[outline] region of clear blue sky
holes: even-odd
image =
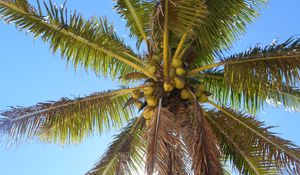
[[[33,41],[32,37],[24,32],[17,31],[13,25],[7,25],[0,22],[0,92],[0,110],[8,109],[8,106],[29,106],[41,101],[56,100],[62,97],[71,97],[88,94],[97,91],[115,88],[117,84],[110,81],[95,77],[92,73],[87,73],[79,70],[75,73],[71,67],[66,67],[65,62],[61,59],[59,55],[53,55],[49,50],[48,45],[43,43],[39,40]],[[45,144],[33,142],[24,143],[17,148],[11,148],[7,149],[4,144],[0,145],[0,175],[83,175],[93,164],[101,156],[110,140],[112,133],[108,133],[100,137],[98,136],[86,139],[82,144],[62,146]],[[300,0],[291,0],[279,1],[273,0],[269,4],[262,12],[262,16],[258,18],[255,22],[248,27],[248,32],[235,44],[234,51],[242,51],[255,43],[270,44],[275,37],[282,41],[293,35],[300,34],[300,14],[299,10],[300,4]],[[280,126],[272,131],[279,133],[283,137],[294,141],[296,144],[300,145],[300,113],[292,113],[270,107],[265,109],[260,115],[260,119],[265,121],[270,125]],[[73,1],[69,0],[68,5],[69,9],[76,9],[88,18],[92,16],[101,16],[106,15],[109,19],[115,23],[117,31],[122,37],[125,34],[124,23],[112,10],[113,4],[111,0],[107,1],[100,0],[78,1],[80,0]],[[59,4],[61,1],[54,1]]]

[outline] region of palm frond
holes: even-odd
[[[207,175],[214,174],[216,175],[223,174],[223,169],[219,161],[219,153],[215,136],[205,118],[202,110],[200,106],[196,103],[192,103],[187,109],[183,106],[178,108],[178,112],[176,113],[180,130],[180,133],[182,137],[183,141],[187,148],[188,153],[192,160],[192,169],[194,170],[194,174],[200,174]]]
[[[245,32],[246,26],[254,20],[259,14],[259,9],[262,5],[266,3],[266,0],[241,0],[237,1],[227,0],[208,0],[210,1],[205,1],[209,15],[204,19],[202,24],[195,28],[196,38],[199,47],[197,48],[201,51],[199,57],[202,58],[197,60],[201,61],[201,59],[211,57],[207,55],[217,55],[222,54],[222,50],[228,48],[241,34]],[[199,65],[196,59],[193,66],[198,67]]]
[[[169,2],[169,14],[170,18],[169,22],[169,26],[173,26],[170,29],[174,34],[180,36],[201,24],[207,16],[208,14],[207,8],[204,0],[188,0],[184,1],[178,0],[173,0]]]
[[[79,142],[84,138],[96,132],[102,133],[101,132],[112,127],[116,127],[121,126],[123,122],[129,119],[132,113],[131,107],[124,109],[123,106],[129,98],[129,94],[127,94],[135,89],[127,89],[95,93],[89,96],[72,99],[64,98],[56,102],[52,102],[38,103],[37,105],[29,107],[18,107],[2,113],[0,114],[5,117],[0,119],[0,133],[8,135],[11,142],[19,143],[24,137],[31,138],[38,136],[41,140],[65,143]]]
[[[185,174],[185,167],[183,166],[184,150],[181,149],[181,143],[179,139],[174,134],[175,128],[175,124],[173,118],[173,114],[165,108],[161,107],[161,99],[160,104],[151,118],[150,124],[147,129],[145,133],[145,137],[147,141],[146,160],[146,170],[147,174],[157,173],[161,175],[180,174]]]
[[[220,121],[216,121],[218,120],[217,116],[219,116],[217,112],[213,110],[206,112],[207,119],[214,130],[218,139],[220,142],[221,148],[223,152],[223,155],[225,163],[228,162],[237,168],[240,173],[247,175],[252,175],[250,174],[258,175],[269,174],[267,175],[278,174],[277,170],[272,169],[272,167],[268,167],[264,166],[264,162],[263,162],[258,158],[257,157],[250,154],[248,149],[245,149],[239,145],[237,143],[232,137],[232,133],[228,132],[228,128],[224,129],[221,125],[224,120]]]
[[[234,55],[224,59],[223,62],[226,62],[224,66],[225,80],[229,83],[236,84],[236,88],[242,88],[254,86],[254,82],[261,84],[265,82],[270,82],[274,87],[281,88],[283,83],[288,85],[293,86],[299,85],[300,79],[299,73],[300,67],[300,39],[289,38],[286,42],[276,45],[277,44],[272,45],[262,48],[258,46],[252,48],[245,52],[238,54]]]
[[[137,45],[139,46],[143,39],[146,43],[148,40],[148,36],[150,36],[150,29],[151,15],[153,12],[155,5],[155,3],[151,1],[147,0],[114,0],[118,2],[117,3],[114,7],[121,16],[121,17],[125,18],[126,22],[126,27],[130,29],[131,35],[131,37],[136,37],[138,41]]]
[[[291,38],[281,44],[275,44],[264,47],[257,46],[249,49],[245,52],[233,55],[223,59],[221,62],[197,68],[189,72],[190,76],[197,74],[198,72],[213,68],[215,67],[224,66],[225,79],[230,83],[236,83],[236,88],[250,87],[256,84],[252,83],[254,82],[258,83],[269,82],[280,89],[281,84],[285,83],[291,86],[299,85],[300,78],[299,74],[300,62],[300,39]]]
[[[236,109],[242,109],[253,114],[262,109],[265,104],[277,105],[282,105],[288,110],[295,111],[300,109],[300,90],[295,87],[292,87],[286,84],[281,84],[280,88],[272,86],[271,82],[264,82],[260,84],[259,82],[253,82],[254,85],[250,86],[243,86],[242,89],[235,86],[240,86],[235,83],[225,81],[225,76],[223,70],[208,70],[199,75],[198,80],[201,81],[207,85],[208,89],[212,94],[212,98],[219,103],[229,105]]]
[[[258,121],[257,119],[249,115],[243,114],[245,113],[235,111],[229,108],[224,108],[219,106],[212,102],[209,103],[216,107],[219,111],[214,110],[207,112],[214,122],[216,122],[222,129],[239,147],[243,151],[245,155],[254,159],[256,163],[258,163],[259,167],[266,171],[271,169],[277,169],[279,172],[284,170],[292,174],[298,174],[300,173],[298,168],[300,163],[300,152],[296,149],[296,145],[295,145],[289,141],[280,138],[268,130],[272,127],[266,127],[263,122]],[[238,160],[239,154],[229,155],[233,152],[229,150],[224,150],[227,151],[227,157],[232,159],[237,158],[235,161],[237,162],[236,166],[241,170],[246,170],[242,168],[246,166],[245,161]],[[228,144],[227,146],[233,145],[227,138],[227,142],[222,144]],[[248,171],[250,170],[248,166]]]
[[[128,123],[126,127],[122,128],[121,132],[115,136],[113,141],[103,156],[86,175],[116,175],[131,174],[138,173],[142,168],[142,162],[144,162],[143,158],[145,150],[145,143],[142,139],[142,133],[144,129],[145,123],[143,117],[139,117],[133,119]]]
[[[180,37],[189,30],[189,34],[193,33],[191,29],[195,28],[196,27],[202,23],[207,16],[208,14],[208,10],[207,12],[205,1],[201,0],[184,0],[186,1],[178,0],[169,0],[166,2],[167,0],[161,0],[159,5],[161,6],[156,9],[156,15],[154,19],[154,23],[155,23],[162,26],[163,24],[165,13],[161,10],[165,8],[167,2],[168,12],[169,14],[168,26],[171,26],[170,29],[171,32],[178,37]]]
[[[27,30],[34,35],[34,38],[41,37],[45,42],[49,42],[52,49],[55,53],[59,48],[62,57],[66,57],[68,62],[72,62],[76,68],[79,65],[87,69],[90,68],[98,74],[109,75],[113,78],[120,74],[133,72],[135,70],[145,73],[148,77],[153,77],[143,69],[143,64],[129,47],[124,45],[123,41],[119,38],[117,36],[112,25],[108,23],[106,19],[99,19],[86,20],[79,14],[75,12],[75,13],[68,15],[67,9],[64,7],[62,8],[55,5],[50,1],[48,6],[45,2],[43,10],[40,4],[38,2],[38,10],[29,4],[27,0],[0,0],[0,13],[3,20],[9,23],[12,22],[21,30]]]

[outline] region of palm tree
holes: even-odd
[[[122,85],[121,89],[94,93],[88,96],[73,99],[63,98],[56,102],[47,102],[28,107],[17,107],[1,113],[0,124],[0,134],[11,143],[18,144],[25,138],[37,138],[42,141],[66,144],[79,142],[91,134],[118,128],[127,123],[113,141],[103,156],[86,175],[138,174],[145,165],[146,174],[175,175],[218,175],[226,173],[224,166],[229,163],[243,174],[300,174],[300,152],[296,145],[275,135],[269,131],[270,127],[255,118],[256,113],[269,101],[282,105],[288,109],[299,109],[300,104],[299,75],[300,63],[300,39],[292,38],[283,43],[263,47],[257,46],[241,53],[229,55],[229,48],[234,40],[244,31],[247,24],[252,22],[259,13],[259,8],[264,4],[264,0],[132,0],[116,0],[115,9],[126,21],[131,36],[137,40],[137,48],[145,47],[146,53],[138,54],[117,36],[112,25],[104,18],[94,18],[86,21],[79,13],[68,13],[65,5],[58,7],[52,2],[41,4],[37,1],[36,8],[29,4],[27,0],[0,0],[0,16],[3,21],[13,23],[20,29],[30,31],[35,38],[39,37],[49,43],[54,52],[60,52],[63,58],[76,67],[81,66],[88,70],[93,70],[95,74],[113,79],[119,79]]]

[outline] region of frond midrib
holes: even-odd
[[[155,77],[146,71],[145,70],[145,69],[137,64],[132,62],[129,60],[128,60],[121,55],[113,52],[102,47],[95,43],[92,43],[90,42],[86,39],[76,35],[64,29],[65,28],[60,29],[60,26],[54,24],[50,24],[41,20],[41,19],[20,9],[15,7],[15,6],[7,2],[0,1],[0,4],[6,7],[14,10],[21,14],[22,14],[28,18],[32,18],[31,19],[39,22],[54,30],[59,31],[65,35],[69,36],[81,42],[94,48],[95,49],[100,51],[113,57],[114,57],[119,60],[130,66],[139,71],[142,72],[150,78],[156,79]],[[135,61],[139,61],[139,64],[144,65],[144,63],[140,60],[136,58]]]
[[[76,100],[71,102],[64,104],[59,105],[51,107],[50,107],[46,109],[41,110],[29,113],[18,117],[10,120],[11,122],[15,122],[24,119],[34,116],[38,115],[36,114],[41,114],[47,112],[71,105],[78,103],[78,101]],[[135,89],[143,87],[144,86],[140,86],[140,87],[125,89],[113,91],[109,93],[104,94],[99,96],[96,96],[84,99],[80,101],[81,103],[84,102],[91,101],[99,98],[108,97],[112,97],[117,96],[121,94],[126,94],[135,90]]]
[[[254,57],[252,58],[250,57],[245,60],[225,61],[220,62],[211,64],[209,65],[199,67],[192,70],[188,72],[188,76],[191,77],[195,76],[198,72],[204,71],[210,69],[221,66],[237,64],[250,62],[261,61],[265,61],[277,59],[288,59],[298,57],[300,57],[300,53],[293,55],[292,55],[273,56],[267,57],[258,57],[260,58]]]
[[[135,11],[132,6],[129,0],[125,0],[125,2],[127,5],[131,13],[138,28],[145,42],[148,44],[147,36],[144,30],[143,29],[142,25],[139,19],[138,18],[137,13],[136,15]]]

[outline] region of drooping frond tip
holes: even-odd
[[[233,55],[227,58],[223,59],[224,65],[224,69],[225,77],[227,81],[235,81],[236,85],[242,86],[255,85],[254,81],[259,79],[260,83],[267,82],[272,82],[273,85],[281,89],[281,85],[284,83],[291,86],[295,86],[299,85],[300,81],[299,70],[300,72],[300,39],[291,38],[281,44],[274,44],[267,46],[263,48],[259,46],[254,47],[249,49],[245,52]],[[243,78],[239,77],[242,75]]]
[[[27,0],[0,0],[0,14],[3,20],[7,22],[13,22],[21,30],[27,30],[34,35],[34,38],[40,37],[45,41],[49,42],[52,49],[55,52],[59,50],[62,56],[67,58],[67,61],[72,63],[76,69],[76,67],[81,66],[87,69],[90,68],[98,74],[104,75],[108,75],[113,78],[119,75],[137,70],[145,73],[148,77],[152,76],[143,70],[143,64],[137,57],[130,47],[126,46],[122,40],[116,35],[112,25],[108,23],[106,19],[99,19],[93,18],[90,20],[86,20],[79,14],[75,12],[69,15],[65,7],[59,7],[50,1],[48,6],[45,2],[43,8],[38,2],[38,10],[29,4]]]
[[[126,127],[122,128],[121,132],[117,135],[115,135],[114,139],[105,153],[102,157],[86,175],[93,175],[104,174],[108,175],[123,174],[131,174],[138,173],[142,166],[143,159],[145,148],[145,143],[142,139],[142,133],[144,129],[145,123],[144,125],[144,120],[142,117],[138,117],[130,120]]]
[[[32,138],[35,136],[39,137],[41,140],[59,142],[64,143],[81,141],[82,139],[96,131],[101,132],[105,129],[121,126],[122,122],[128,119],[132,113],[131,108],[124,109],[123,106],[128,99],[128,89],[124,89],[124,90],[95,93],[89,96],[72,99],[64,98],[56,102],[50,102],[40,103],[34,106],[28,107],[21,107],[13,108],[0,114],[6,118],[1,118],[0,123],[0,132],[9,136],[9,140],[19,142],[24,138]]]
[[[226,157],[226,159],[230,159],[237,163],[238,170],[243,170],[242,167],[248,167],[243,171],[253,171],[253,169],[247,164],[245,159],[237,160],[243,156],[241,153],[245,154],[257,169],[264,171],[272,170],[281,171],[286,171],[292,174],[299,174],[300,157],[300,153],[296,145],[289,141],[280,138],[273,133],[269,131],[270,127],[265,127],[264,123],[249,115],[227,108],[220,107],[212,102],[210,102],[213,106],[217,107],[218,111],[212,110],[207,112],[208,116],[221,139],[227,140],[223,144],[224,153],[229,153]],[[231,154],[233,150],[231,146],[239,146],[240,152],[237,151],[235,154]],[[228,139],[227,134],[230,138],[230,140]]]
[[[272,84],[272,82],[262,82],[259,80],[250,80],[254,84],[249,84],[245,86],[241,86],[234,81],[227,81],[223,70],[208,70],[198,75],[197,79],[204,82],[207,85],[208,89],[212,94],[212,98],[219,102],[219,103],[232,106],[233,108],[246,110],[248,112],[254,114],[262,109],[265,104],[270,104],[276,106],[284,106],[288,110],[292,111],[296,111],[300,109],[300,92],[298,88],[290,86],[285,83],[278,88],[278,84]]]

